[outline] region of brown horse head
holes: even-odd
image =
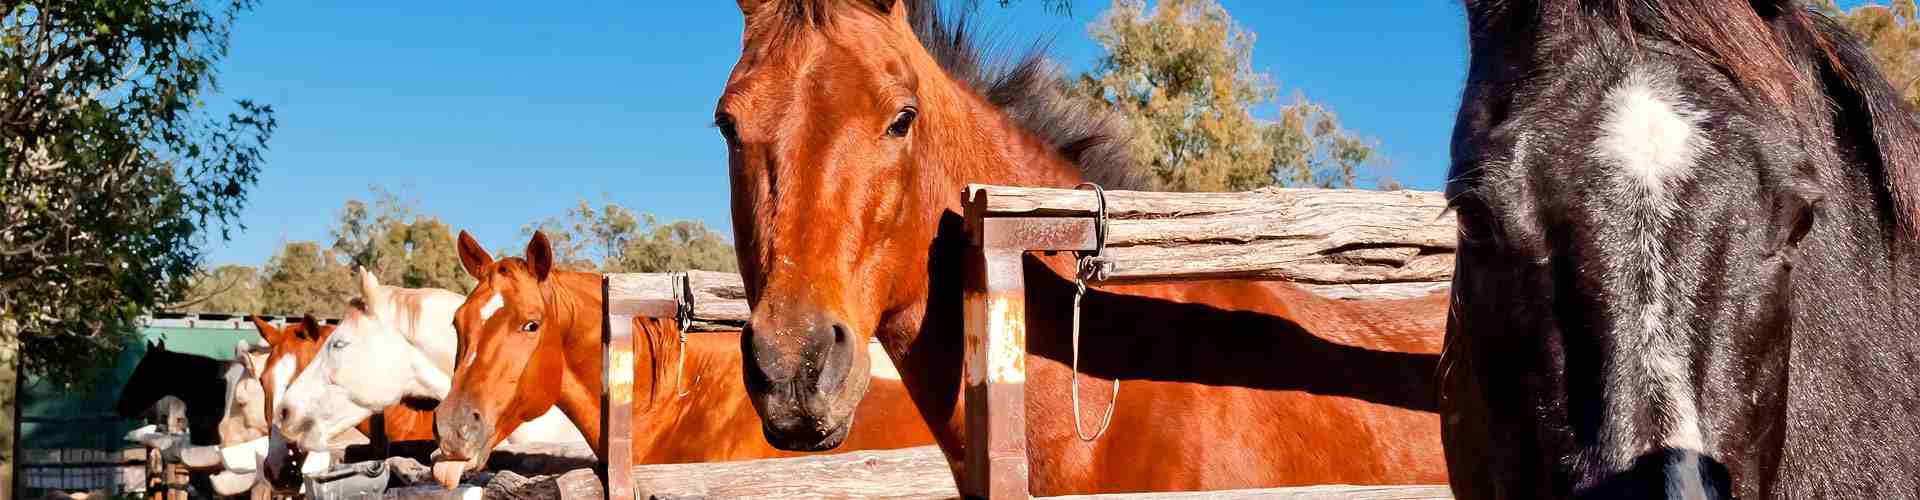
[[[270,409],[275,408],[275,399],[298,374],[301,368],[309,364],[321,347],[326,336],[331,333],[333,326],[321,324],[308,314],[296,322],[291,322],[283,327],[277,327],[257,316],[250,318],[263,339],[271,349],[263,364],[257,370],[264,395],[264,407]],[[274,412],[268,411],[267,420],[270,425],[276,421]]]
[[[817,450],[835,447],[848,431],[851,415],[868,383],[867,339],[878,336],[896,358],[902,356],[926,317],[933,273],[946,272],[928,265],[944,248],[961,249],[960,194],[965,183],[1011,178],[1014,167],[1023,169],[1023,183],[1071,186],[1083,178],[1070,161],[1081,156],[1119,155],[1126,148],[1105,141],[1115,122],[1069,103],[1059,86],[1060,76],[1036,53],[1003,70],[979,63],[969,37],[940,23],[933,4],[912,0],[747,0],[739,3],[745,18],[743,52],[718,103],[714,122],[728,145],[735,237],[753,315],[743,337],[745,381],[770,443],[788,450]]]
[[[526,247],[525,257],[494,260],[465,230],[459,235],[458,252],[465,270],[477,283],[453,319],[460,340],[451,390],[435,414],[435,425],[442,449],[450,458],[483,464],[491,450],[524,422],[537,418],[555,406],[561,393],[562,353],[563,332],[570,316],[552,299],[553,253],[545,234],[536,232]]]

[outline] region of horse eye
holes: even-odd
[[[349,343],[343,339],[338,339],[331,342],[330,347],[334,349],[343,349],[347,347]]]
[[[917,115],[917,109],[911,106],[902,109],[896,116],[887,129],[887,134],[893,137],[904,137],[908,132],[913,122]]]
[[[520,332],[528,332],[530,333],[535,331],[539,328],[540,324],[538,321],[528,321],[520,327]]]
[[[715,117],[714,126],[719,129],[724,139],[730,146],[738,143],[737,133],[734,121],[730,115],[720,114]]]

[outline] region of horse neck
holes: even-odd
[[[601,447],[601,391],[604,372],[601,343],[604,322],[601,289],[603,274],[556,271],[550,277],[544,294],[548,304],[548,324],[561,335],[560,350],[562,370],[560,394],[556,404],[576,427],[598,455],[604,458],[604,451]]]
[[[381,318],[388,320],[395,331],[401,335],[437,369],[450,375],[453,371],[454,357],[457,350],[458,336],[452,325],[453,316],[465,298],[439,289],[409,289],[386,286],[389,299],[383,306],[384,310],[378,312]]]
[[[993,184],[1038,187],[1072,187],[1085,180],[1082,172],[1042,138],[1025,130],[1004,112],[962,84],[944,76],[936,80],[941,84],[927,86],[934,91],[928,93],[961,105],[935,107],[933,120],[929,124],[940,131],[920,136],[931,140],[933,153],[919,156],[946,163],[944,171],[950,174],[948,189],[933,191],[949,201],[949,209],[959,212],[959,196],[953,196],[967,184]],[[924,64],[933,71],[939,71],[929,58]]]

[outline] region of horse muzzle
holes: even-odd
[[[463,400],[448,399],[435,409],[434,428],[439,449],[436,459],[467,461],[475,467],[483,466],[490,453],[495,426],[473,405]]]

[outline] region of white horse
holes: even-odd
[[[389,406],[407,401],[438,401],[448,394],[458,340],[453,324],[454,311],[465,301],[465,296],[439,289],[410,289],[381,285],[373,274],[361,268],[359,272],[361,294],[309,365],[299,373],[275,401],[276,425],[286,438],[310,451],[339,448],[327,438],[346,431]],[[516,430],[507,440],[518,443],[584,441],[583,437],[557,409],[553,409]]]

